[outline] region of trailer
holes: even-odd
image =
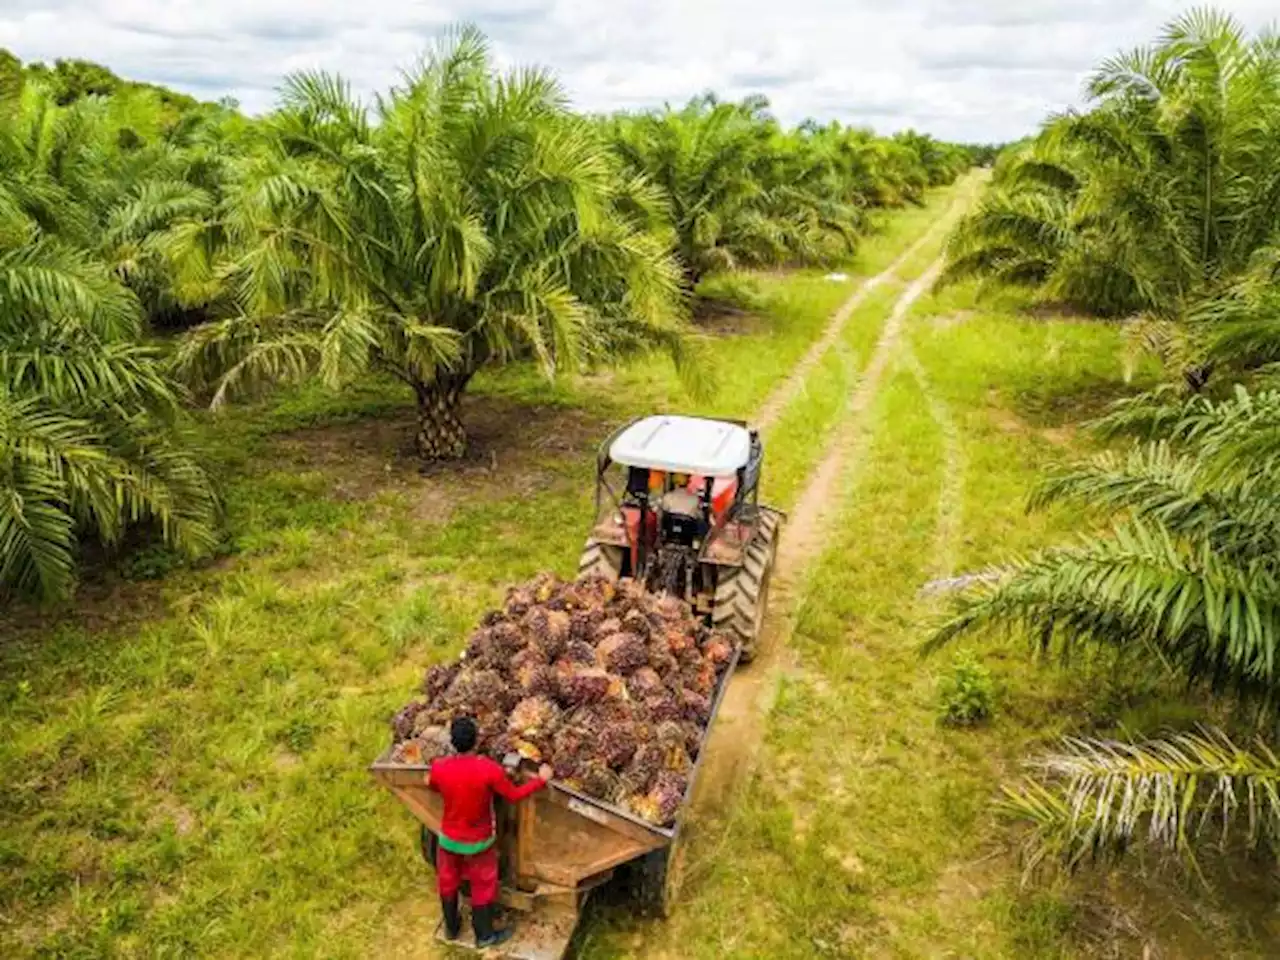
[[[676,819],[670,827],[657,827],[625,810],[552,781],[547,788],[513,806],[495,798],[501,884],[500,903],[516,917],[515,936],[496,950],[497,955],[519,960],[560,960],[565,956],[585,904],[592,891],[626,873],[630,892],[641,908],[657,916],[667,916],[678,897],[682,868],[682,825],[695,788],[709,738],[740,653],[738,648],[718,681],[709,721]],[[442,811],[441,798],[426,787],[427,766],[391,762],[390,749],[369,767],[373,778],[397,796],[419,822],[423,858],[433,866]],[[503,764],[517,782],[528,773],[518,757],[509,756]],[[475,947],[469,921],[464,917],[462,936],[454,944]],[[443,925],[439,926],[436,936],[444,942]]]

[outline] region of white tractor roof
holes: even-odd
[[[610,459],[624,465],[666,471],[717,477],[731,475],[747,464],[750,456],[751,440],[747,428],[721,421],[681,416],[653,416],[635,423],[616,438],[610,449]]]

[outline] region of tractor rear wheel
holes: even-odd
[[[610,544],[602,544],[592,540],[588,540],[581,555],[578,570],[578,579],[597,576],[613,581],[619,580],[622,572],[624,556],[623,548]]]
[[[749,662],[754,658],[766,613],[770,581],[777,551],[778,516],[765,512],[761,517],[759,530],[746,550],[741,567],[720,569],[713,605],[713,626],[728,633],[741,647],[740,662]]]

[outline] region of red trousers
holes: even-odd
[[[463,881],[467,881],[470,886],[470,899],[473,907],[481,907],[496,901],[499,890],[499,864],[496,847],[492,846],[483,852],[472,855],[463,855],[451,852],[441,847],[437,849],[436,866],[439,893],[442,898],[450,898],[457,894]]]

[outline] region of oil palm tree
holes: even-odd
[[[205,105],[188,111],[161,135],[136,151],[131,170],[121,177],[124,189],[108,211],[99,237],[103,255],[120,278],[138,295],[152,328],[186,328],[217,315],[234,312],[234,293],[217,270],[229,255],[227,235],[217,228],[219,212],[239,155],[253,146],[244,118],[221,106]]]
[[[137,300],[96,254],[96,229],[115,187],[102,181],[109,171],[109,142],[102,137],[102,103],[87,101],[59,107],[39,84],[8,84],[0,101],[0,380],[0,589],[49,598],[64,597],[72,587],[79,547],[86,538],[116,545],[132,525],[152,524],[172,546],[195,555],[213,545],[216,505],[207,477],[182,438],[179,393],[165,375],[156,350],[141,343],[142,317]]]
[[[532,357],[550,374],[635,348],[666,346],[679,353],[683,335],[677,270],[662,237],[644,228],[643,209],[653,201],[644,182],[623,177],[606,145],[586,121],[569,113],[557,82],[538,69],[495,73],[484,38],[469,26],[451,35],[370,112],[355,100],[341,78],[309,73],[288,80],[280,110],[262,123],[260,144],[236,172],[215,216],[178,223],[168,234],[171,256],[189,275],[225,278],[238,312],[193,330],[178,350],[177,369],[195,384],[212,388],[215,405],[241,390],[314,374],[335,385],[371,369],[392,375],[414,391],[419,417],[415,448],[424,460],[455,459],[466,451],[466,434],[458,415],[460,397],[473,376],[485,365]]]
[[[1041,649],[1068,653],[1082,645],[1111,649],[1119,657],[1156,659],[1192,682],[1270,711],[1280,694],[1280,389],[1269,387],[1252,392],[1240,387],[1224,399],[1182,395],[1170,388],[1122,403],[1100,423],[1104,432],[1137,434],[1139,441],[1127,452],[1107,453],[1046,481],[1031,500],[1034,507],[1065,501],[1100,512],[1112,522],[1108,531],[1010,563],[994,571],[958,601],[952,616],[937,632],[926,649],[935,650],[959,637],[1007,627],[1032,638]],[[1030,846],[1032,864],[1053,853],[1073,862],[1120,851],[1143,837],[1188,854],[1203,828],[1210,826],[1230,837],[1274,846],[1280,834],[1280,763],[1265,740],[1241,747],[1221,731],[1201,730],[1130,743],[1076,737],[1034,764],[1041,776],[1009,791],[1005,806],[1036,824]]]
[[[615,118],[612,124],[613,144],[632,172],[655,183],[667,201],[687,291],[692,291],[709,272],[743,266],[802,262],[821,262],[850,254],[864,218],[858,205],[841,194],[832,159],[799,133],[785,133],[766,112],[767,102],[758,97],[732,104],[704,94],[679,110],[669,109]]]
[[[1280,356],[1280,303],[1275,296],[1280,176],[1280,43],[1270,34],[1250,40],[1234,20],[1212,11],[1195,11],[1169,25],[1159,43],[1108,61],[1090,83],[1096,109],[1052,121],[1036,140],[998,162],[994,190],[951,240],[949,275],[1033,286],[1052,296],[1108,315],[1138,314],[1188,361],[1198,390],[1212,368],[1254,377],[1255,387],[1212,397],[1168,387],[1118,405],[1100,424],[1105,435],[1135,435],[1131,449],[1109,453],[1047,480],[1032,498],[1033,508],[1064,501],[1097,512],[1111,522],[1106,531],[1010,563],[973,585],[926,647],[934,650],[960,637],[1005,627],[1030,637],[1043,650],[1103,647],[1122,657],[1154,660],[1199,685],[1272,715],[1280,688],[1280,397],[1270,365]],[[1032,865],[1053,855],[1073,865],[1148,841],[1191,857],[1207,828],[1222,840],[1280,849],[1280,768],[1269,727],[1261,724],[1248,743],[1208,727],[1134,742],[1074,737],[1032,764],[1037,775],[1008,790],[1004,806],[1035,825],[1027,848]]]
[[[1276,242],[1280,220],[1280,40],[1267,32],[1252,39],[1231,16],[1199,9],[1172,22],[1157,43],[1114,57],[1097,70],[1088,85],[1095,109],[1051,120],[1037,139],[998,165],[992,191],[952,237],[947,280],[972,276],[1036,287],[1049,296],[1104,315],[1144,314],[1152,321],[1182,324],[1194,310],[1232,284],[1257,251]]]
[[[67,595],[73,583],[78,546],[86,538],[117,545],[130,525],[152,524],[170,545],[194,556],[208,550],[215,541],[216,504],[207,475],[189,451],[180,431],[179,396],[164,374],[155,350],[140,343],[141,314],[135,297],[114,278],[103,263],[51,240],[33,239],[23,245],[0,250],[0,587],[52,599]]]

